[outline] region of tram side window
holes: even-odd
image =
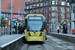
[[[27,19],[25,19],[25,26],[27,29]]]
[[[46,26],[44,21],[42,27],[40,31],[44,31],[42,30],[46,29]]]
[[[44,21],[43,24],[44,29],[46,29],[46,26]]]

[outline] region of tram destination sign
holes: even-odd
[[[29,19],[41,19],[41,17],[29,17]]]

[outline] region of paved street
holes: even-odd
[[[30,43],[24,44],[20,50],[25,50],[23,49],[32,50],[75,50],[75,44],[64,40],[59,39],[55,37],[47,35],[47,39],[43,44],[39,43],[41,44],[37,43],[39,42],[35,43],[36,42],[29,44]]]

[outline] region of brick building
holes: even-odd
[[[12,0],[12,11],[13,15],[12,13],[12,18],[15,18],[24,19],[24,15],[23,17],[24,11],[24,0]],[[1,14],[4,18],[5,17],[6,22],[8,27],[9,27],[9,21],[11,17],[11,0],[1,0]]]
[[[47,25],[47,29],[49,29],[49,31],[56,31],[57,29],[58,25],[61,30],[63,28],[63,24],[67,24],[68,30],[69,31],[71,27],[70,25],[71,21],[70,23],[71,17],[71,11],[69,7],[69,3],[61,1],[62,0],[55,0],[57,1],[52,0],[54,1],[50,0],[46,0],[47,2],[46,3],[47,7],[46,5],[47,9],[46,10],[47,10],[46,15],[47,19],[47,23],[50,23]],[[39,14],[43,14],[45,16],[45,1],[43,0],[31,0],[31,1],[26,3],[26,10],[24,10],[28,13],[26,14],[33,14],[35,12]],[[68,22],[63,22],[63,21],[67,21]],[[55,27],[56,29],[54,29]]]

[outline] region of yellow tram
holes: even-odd
[[[28,14],[25,18],[25,25],[26,29],[24,30],[26,42],[27,40],[28,42],[31,41],[39,41],[44,42],[46,38],[46,30],[45,21],[45,17],[41,14]]]

